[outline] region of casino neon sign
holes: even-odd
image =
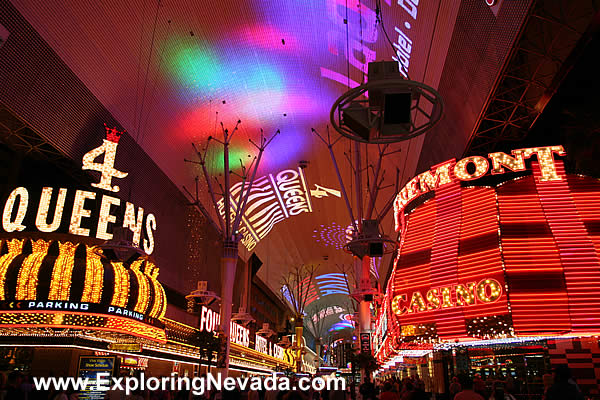
[[[495,279],[488,278],[483,279],[478,282],[471,282],[464,284],[458,284],[434,288],[432,288],[425,292],[416,290],[411,293],[401,293],[392,298],[391,303],[391,310],[396,315],[411,314],[443,309],[472,306],[478,304],[488,304],[496,302],[501,297],[503,292],[502,285]]]
[[[486,175],[490,170],[491,161],[491,174],[503,174],[507,169],[514,172],[525,171],[526,167],[525,160],[535,155],[539,164],[541,174],[540,182],[562,180],[557,173],[554,157],[555,154],[562,156],[566,154],[562,146],[541,147],[518,149],[512,151],[511,155],[501,152],[489,153],[487,158],[480,156],[469,156],[458,161],[452,159],[432,167],[429,171],[423,172],[409,181],[398,194],[394,202],[395,222],[395,227],[397,231],[402,228],[405,208],[411,201],[424,194],[456,181],[469,181],[478,179]]]

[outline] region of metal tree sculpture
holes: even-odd
[[[290,304],[295,315],[295,325],[296,341],[294,345],[294,350],[296,350],[296,371],[300,373],[302,362],[302,355],[303,345],[302,341],[303,335],[303,317],[305,314],[305,308],[312,288],[314,291],[313,283],[313,279],[318,266],[312,265],[294,266],[290,272],[282,277],[282,284],[281,293],[284,300]]]
[[[309,311],[306,316],[311,315],[307,320],[307,326],[309,330],[312,334],[315,339],[315,352],[317,356],[317,369],[319,368],[321,357],[321,343],[324,332],[323,331],[325,318],[318,317],[318,310],[315,306],[313,310]]]
[[[241,169],[241,189],[237,198],[231,194],[231,174],[229,158],[229,149],[232,138],[241,122],[239,119],[231,132],[221,124],[223,136],[222,140],[209,136],[207,146],[201,151],[193,144],[192,145],[200,161],[183,160],[190,163],[200,165],[215,212],[215,218],[210,214],[199,199],[198,177],[196,177],[195,197],[184,187],[189,196],[193,198],[193,203],[211,223],[222,238],[223,244],[223,250],[221,260],[222,269],[221,282],[222,286],[221,295],[221,322],[220,333],[223,347],[217,363],[226,377],[228,373],[229,361],[229,341],[230,325],[232,314],[233,284],[235,280],[238,256],[238,248],[240,240],[239,228],[241,223],[264,150],[279,132],[279,129],[272,138],[267,140],[261,131],[259,143],[248,140],[258,149],[258,155],[254,157],[249,167],[247,169],[240,159]],[[223,146],[223,180],[222,184],[216,176],[211,177],[206,167],[206,162],[210,141],[216,141]],[[219,207],[216,194],[221,194],[224,201],[224,207]],[[217,184],[222,193],[216,193],[213,188],[213,183]],[[232,207],[232,199],[237,201],[237,207]]]

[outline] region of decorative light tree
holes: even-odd
[[[338,179],[354,232],[353,238],[346,244],[345,250],[354,255],[356,273],[360,281],[357,289],[352,295],[359,303],[359,332],[370,335],[371,327],[370,304],[379,293],[370,283],[371,258],[393,253],[397,247],[397,242],[384,234],[380,228],[382,220],[392,207],[395,195],[398,191],[399,171],[396,170],[395,193],[386,203],[379,213],[375,213],[378,194],[385,185],[385,169],[382,169],[384,158],[400,150],[387,151],[390,144],[397,143],[414,138],[428,131],[441,119],[443,112],[443,102],[438,92],[425,84],[400,77],[398,63],[394,61],[369,62],[367,83],[347,91],[334,102],[330,112],[330,124],[340,136],[332,139],[328,127],[326,136],[313,129],[311,130],[328,148]],[[353,141],[353,152],[351,156],[346,155],[351,167],[354,193],[354,209],[352,206],[341,175],[333,148],[343,136]],[[361,151],[361,143],[377,147],[377,160],[375,165],[370,165],[362,153],[366,148]],[[367,195],[364,195],[365,182]]]
[[[318,371],[320,365],[321,357],[321,347],[322,339],[324,335],[323,331],[325,318],[320,318],[318,315],[319,310],[315,307],[311,310],[307,310],[307,326],[309,330],[315,339],[315,352],[317,356],[317,360],[316,367]]]
[[[296,354],[296,372],[301,372],[303,349],[303,318],[305,314],[305,307],[308,299],[315,274],[318,266],[313,265],[293,266],[291,271],[282,277],[282,283],[281,294],[284,300],[290,304],[294,313],[294,322],[296,339],[293,348]]]
[[[206,209],[199,198],[198,177],[196,177],[196,192],[194,196],[184,187],[189,196],[193,198],[193,203],[212,224],[222,238],[223,246],[221,261],[221,325],[220,329],[221,345],[217,365],[222,375],[227,376],[229,367],[230,329],[232,314],[233,287],[235,280],[238,255],[238,248],[241,237],[239,233],[239,229],[263,153],[266,148],[278,133],[279,129],[272,138],[266,140],[261,129],[259,144],[249,140],[258,150],[258,155],[254,157],[248,168],[244,166],[241,160],[241,189],[236,199],[238,206],[234,209],[231,204],[232,197],[231,190],[231,175],[229,155],[229,149],[231,141],[241,122],[239,119],[231,132],[221,124],[223,140],[209,136],[206,147],[201,151],[193,143],[192,145],[199,159],[199,161],[183,160],[190,163],[200,165],[215,213],[214,218]],[[206,162],[209,146],[212,141],[220,143],[223,147],[223,183],[215,176],[211,177],[206,166]],[[217,202],[217,194],[222,194],[224,206],[220,208]],[[221,190],[221,193],[215,193],[213,186],[214,181]]]

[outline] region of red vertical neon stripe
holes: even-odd
[[[573,331],[579,332],[600,329],[600,293],[597,289],[600,285],[600,260],[576,207],[567,182],[563,162],[556,161],[556,169],[559,176],[564,179],[557,181],[539,182],[541,173],[538,163],[532,163],[536,187],[547,220],[559,250],[559,256],[563,267],[565,280],[569,299],[569,309]]]
[[[461,197],[461,187],[457,180],[436,190],[436,217],[435,234],[432,247],[430,270],[431,287],[442,286],[447,286],[458,283],[458,256],[462,206]],[[440,338],[452,338],[466,336],[466,327],[462,309],[457,307],[435,310],[436,318],[437,332]]]
[[[548,231],[547,222],[531,175],[497,186],[499,214],[500,212],[502,250],[509,288],[513,322],[515,331],[519,335],[526,335],[544,333],[560,334],[571,330],[567,293],[564,284],[562,267],[558,255],[559,251],[554,239]]]

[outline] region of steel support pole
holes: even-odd
[[[223,361],[219,367],[222,378],[228,377],[229,363],[230,341],[230,330],[232,311],[233,290],[234,286],[238,255],[238,243],[234,241],[227,241],[224,243],[223,254],[221,261],[222,270],[221,271],[221,284],[222,288],[221,293],[221,307],[220,311],[221,323],[220,327],[223,334],[224,343],[222,349],[223,353],[222,358]]]
[[[371,302],[366,300],[364,296],[360,299],[359,306],[359,333],[371,333],[371,315],[370,306]],[[362,259],[360,281],[360,291],[364,293],[371,290],[370,275],[370,266],[371,258],[365,255]],[[365,381],[367,375],[367,371],[361,367],[361,382]],[[359,337],[359,343],[362,343]]]
[[[300,373],[302,370],[302,363],[303,343],[302,338],[303,340],[303,320],[302,315],[297,315],[295,321],[295,333],[296,341],[295,345],[297,349],[296,360],[296,373]]]

